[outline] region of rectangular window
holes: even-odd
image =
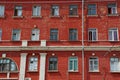
[[[12,39],[13,41],[20,40],[20,30],[18,29],[13,29],[12,35]]]
[[[108,14],[117,14],[117,7],[115,3],[111,3],[113,4],[108,4]]]
[[[58,40],[58,29],[51,29],[50,32],[50,40]]]
[[[69,60],[69,71],[78,71],[78,58],[76,57],[70,57]]]
[[[40,30],[38,29],[33,29],[32,32],[31,36],[31,40],[36,41],[34,40],[39,40],[39,36]]]
[[[118,30],[115,28],[111,28],[113,29],[109,29],[109,41],[118,41]]]
[[[2,30],[0,28],[0,42],[2,39]]]
[[[77,29],[69,29],[69,40],[77,40]]]
[[[96,8],[96,4],[89,4],[88,7],[88,15],[96,15],[97,13]]]
[[[58,61],[57,57],[52,57],[50,58],[49,59],[49,70],[57,70],[57,67]]]
[[[0,16],[4,16],[4,12],[5,8],[3,5],[0,5]]]
[[[110,58],[110,66],[111,72],[120,72],[120,63],[119,58],[115,57],[111,57],[113,58]]]
[[[54,5],[50,8],[52,8],[51,13],[52,16],[59,16],[59,6],[55,5]]]
[[[88,37],[89,41],[96,41],[97,39],[97,30],[93,28],[92,28],[88,30]]]
[[[41,6],[33,6],[33,16],[40,16],[41,14]]]
[[[70,5],[69,8],[69,15],[73,15],[74,17],[74,15],[78,15],[78,6],[76,5]]]
[[[92,72],[98,72],[98,58],[92,57],[94,58],[89,58],[89,71]]]
[[[36,57],[30,57],[29,62],[29,71],[37,71],[38,69],[38,58]]]
[[[22,16],[22,6],[15,6],[14,12],[14,16]]]

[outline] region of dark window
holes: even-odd
[[[59,6],[55,5],[52,6],[52,11],[51,12],[52,16],[59,16]]]
[[[4,72],[13,71],[17,71],[17,67],[15,63],[16,62],[14,62],[11,60],[7,58],[4,58],[0,59],[0,72]]]
[[[69,40],[77,40],[77,29],[69,29]]]
[[[50,40],[58,40],[58,29],[51,29],[50,32]]]
[[[70,5],[69,8],[69,15],[78,15],[78,11],[76,10],[78,10],[78,6],[76,5]]]
[[[50,58],[49,59],[49,70],[57,70],[57,65],[58,61],[57,57],[52,57]]]
[[[88,7],[88,15],[96,15],[96,4],[89,4]]]
[[[96,41],[97,39],[97,34],[96,36],[97,32],[96,34],[96,29],[92,28],[94,29],[89,29],[88,32],[89,37],[89,41]]]
[[[116,4],[108,4],[108,14],[117,14],[117,9]]]
[[[22,6],[15,6],[14,12],[14,16],[22,16]]]

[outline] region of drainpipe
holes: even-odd
[[[82,0],[82,80],[84,80],[84,0]]]

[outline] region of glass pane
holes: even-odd
[[[109,31],[109,40],[112,40],[112,31]]]

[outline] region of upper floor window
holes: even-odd
[[[57,70],[57,67],[58,61],[57,57],[50,57],[49,60],[49,70]]]
[[[3,5],[0,5],[0,16],[4,16],[4,10],[5,10]]]
[[[17,71],[17,67],[15,63],[15,62],[10,59],[6,58],[1,58],[0,61],[0,72],[6,72]]]
[[[120,72],[120,63],[119,58],[115,57],[111,57],[113,58],[110,58],[110,68],[111,72]]]
[[[109,29],[109,41],[118,41],[118,30],[116,28],[113,28]]]
[[[97,32],[95,28],[90,28],[92,29],[88,29],[88,34],[89,36],[88,37],[89,41],[96,41],[97,39]]]
[[[78,58],[76,57],[70,57],[69,60],[69,71],[78,71]]]
[[[22,16],[22,6],[15,6],[14,12],[14,16]]]
[[[32,57],[30,57],[29,62],[29,71],[37,71],[38,69],[38,58],[34,56]]]
[[[33,6],[33,16],[41,16],[41,6]]]
[[[117,14],[117,7],[115,3],[111,3],[113,4],[108,4],[108,14]]]
[[[33,29],[32,32],[31,36],[31,40],[35,41],[33,40],[39,40],[39,36],[40,30],[38,29]]]
[[[2,40],[2,30],[0,28],[0,40]]]
[[[12,36],[12,40],[17,41],[15,40],[20,40],[20,30],[18,29],[13,29]]]
[[[54,16],[59,16],[59,6],[55,5],[52,5],[51,9],[52,7],[51,11],[51,15]]]
[[[98,70],[98,58],[94,57],[90,58],[89,59],[89,71],[92,72],[97,72]]]
[[[70,5],[69,8],[69,15],[73,15],[74,17],[74,15],[78,15],[78,6],[76,5]]]
[[[77,29],[69,29],[69,40],[77,40]]]
[[[58,40],[58,29],[51,29],[50,32],[50,40]]]
[[[96,4],[89,4],[88,7],[88,15],[96,15],[97,13],[96,8]]]

